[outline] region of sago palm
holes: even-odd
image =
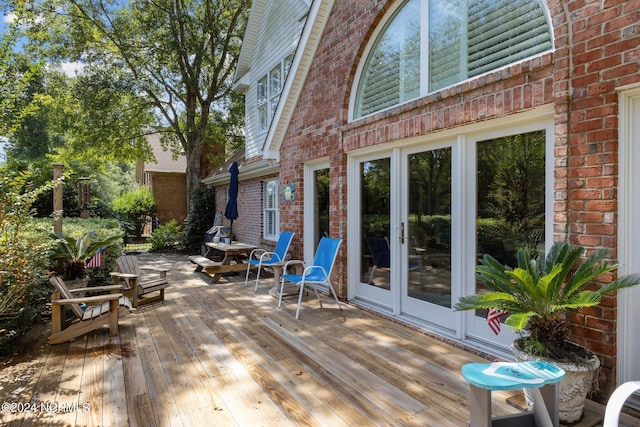
[[[105,248],[121,240],[123,235],[118,233],[99,240],[94,240],[95,230],[91,230],[86,234],[76,239],[68,236],[66,237],[60,232],[51,234],[51,238],[55,240],[55,244],[52,248],[50,254],[50,258],[62,260],[64,264],[65,273],[68,279],[75,279],[83,277],[85,273],[86,262],[92,258],[100,248]]]
[[[544,262],[540,262],[525,249],[519,250],[517,254],[517,267],[513,268],[501,264],[489,255],[485,255],[476,269],[477,278],[488,286],[492,291],[469,296],[461,297],[454,308],[460,310],[495,309],[506,314],[505,324],[520,334],[526,351],[537,355],[555,358],[561,358],[568,346],[567,338],[569,329],[565,314],[579,309],[598,305],[605,293],[640,284],[640,274],[633,274],[618,278],[611,282],[594,290],[585,289],[593,280],[605,273],[612,272],[618,268],[618,264],[604,261],[609,251],[605,249],[596,249],[580,264],[585,249],[563,242],[558,242],[553,245]]]

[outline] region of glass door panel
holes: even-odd
[[[452,285],[454,281],[452,269],[452,197],[453,185],[452,162],[452,146],[417,152],[408,152],[403,156],[402,221],[400,225],[402,261],[401,266],[401,310],[403,314],[414,317],[450,331],[455,331],[455,316],[452,308]]]
[[[451,309],[451,153],[451,147],[408,155],[409,182],[408,187],[407,250],[407,292],[409,297],[415,298]]]
[[[329,237],[329,168],[322,169],[316,170],[315,169],[313,178],[314,182],[314,247],[316,247],[322,237]]]
[[[476,259],[477,263],[486,253],[505,265],[515,267],[517,263],[516,253],[519,249],[524,248],[544,258],[545,244],[545,154],[546,134],[544,130],[501,137],[477,142],[476,147]],[[505,343],[511,342],[512,334],[509,328],[503,327],[499,337],[495,337],[486,324],[486,310],[477,310],[476,315],[476,323],[480,326],[472,333],[481,335],[488,339],[499,341],[503,335]],[[488,290],[484,284],[476,282],[475,293],[481,293]]]
[[[390,158],[360,162],[360,216],[361,220],[360,247],[360,282],[379,289],[390,290],[392,266],[390,248],[391,220],[391,193],[390,189],[391,181],[391,167]]]

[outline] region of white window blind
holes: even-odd
[[[396,105],[419,96],[420,86],[420,0],[410,0],[408,4],[400,10],[378,40],[367,62],[357,104],[357,115],[362,116],[390,106]]]
[[[353,117],[358,118],[427,94],[478,75],[544,52],[552,48],[551,31],[540,0],[408,0],[392,17],[378,37],[365,63],[357,88]],[[421,73],[428,73],[423,81],[429,87],[420,87]],[[421,50],[425,52],[426,58],[420,56]]]
[[[523,0],[475,0],[470,2],[468,14],[468,69],[470,77],[498,68],[547,50],[551,49],[551,38],[550,33],[543,10],[537,1]]]
[[[466,57],[463,41],[466,37],[466,1],[461,4],[454,4],[449,0],[431,0],[429,7],[429,92],[434,91],[466,79],[466,73],[464,73]]]
[[[279,230],[279,209],[278,190],[279,180],[272,180],[264,182],[264,238],[275,240],[278,238]]]

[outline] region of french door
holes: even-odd
[[[505,326],[496,334],[487,326],[486,312],[459,312],[453,309],[459,297],[485,291],[486,287],[475,279],[475,268],[486,253],[513,268],[518,248],[526,248],[544,255],[546,246],[553,241],[551,223],[553,204],[552,196],[553,168],[548,166],[553,154],[553,121],[546,119],[527,120],[520,115],[519,120],[493,128],[488,127],[418,144],[402,144],[386,150],[351,155],[349,161],[348,237],[349,241],[349,298],[369,305],[375,309],[420,324],[445,335],[473,343],[482,348],[499,348],[506,352],[516,335]]]
[[[449,330],[455,329],[455,317],[452,308],[453,300],[452,285],[453,281],[459,282],[460,269],[453,269],[453,263],[460,261],[452,256],[452,236],[459,231],[452,230],[453,200],[452,154],[454,150],[451,142],[428,148],[399,149],[386,153],[358,159],[354,167],[358,174],[357,206],[359,210],[358,239],[357,245],[359,253],[357,269],[358,282],[355,291],[355,297],[379,308],[397,315],[410,316]]]

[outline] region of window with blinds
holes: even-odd
[[[391,107],[518,61],[548,51],[552,48],[551,28],[540,0],[408,0],[387,22],[374,44],[366,60],[357,88],[353,117],[358,118]]]
[[[264,217],[263,232],[265,239],[277,240],[279,233],[279,207],[278,190],[279,180],[269,180],[264,183],[263,192],[264,207],[263,208]]]
[[[374,112],[418,97],[420,93],[420,0],[410,0],[405,6],[401,8],[382,33],[368,59],[358,92],[358,99],[356,103],[356,116],[360,117]]]

